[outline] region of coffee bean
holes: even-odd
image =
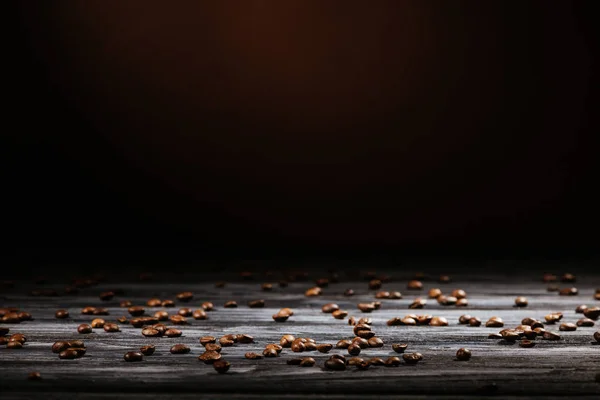
[[[427,315],[419,315],[416,320],[418,325],[429,325],[431,321],[432,321],[434,317],[426,314]]]
[[[140,352],[144,355],[149,356],[154,354],[155,350],[155,346],[153,345],[146,345],[141,347],[140,348]]]
[[[291,350],[294,352],[301,352],[305,351],[305,346],[302,342],[295,340],[291,345]]]
[[[265,301],[262,299],[258,299],[260,300],[255,300],[248,302],[248,306],[251,308],[263,308],[265,305]]]
[[[345,296],[353,296],[354,294],[354,293],[353,289],[346,289],[343,294]]]
[[[142,330],[142,335],[148,337],[157,337],[162,336],[161,331],[160,333],[157,329],[151,328],[146,328]]]
[[[237,335],[236,335],[238,344],[239,343],[246,344],[252,343],[254,342],[254,338],[251,336],[247,334],[239,334]]]
[[[392,349],[397,353],[404,353],[406,349],[408,346],[408,344],[398,344],[394,343],[393,345],[392,343]]]
[[[356,364],[356,368],[359,370],[367,370],[370,366],[371,364],[367,361],[364,360]]]
[[[346,365],[345,361],[343,361],[337,358],[331,358],[327,360],[326,360],[324,364],[325,369],[335,371],[341,371],[346,369]]]
[[[596,341],[599,342],[600,342],[600,331],[596,331],[598,332],[595,332],[593,336]]]
[[[370,290],[377,290],[381,288],[382,284],[381,280],[378,279],[374,279],[370,281],[369,282],[368,286]]]
[[[286,362],[287,365],[300,365],[303,359],[301,358],[295,358],[293,359],[288,359]]]
[[[367,348],[369,347],[369,343],[367,339],[359,337],[355,337],[355,338],[351,340],[351,344],[356,345],[357,345],[362,349]]]
[[[438,280],[441,283],[449,283],[451,280],[451,278],[447,275],[441,275]]]
[[[279,314],[276,314],[272,315],[273,320],[276,322],[284,322],[288,320],[289,316],[287,315],[282,315],[278,313]]]
[[[412,280],[407,283],[407,289],[412,290],[421,290],[423,287],[423,285],[421,281],[416,280]]]
[[[373,337],[369,339],[368,338],[368,343],[369,347],[376,348],[378,348],[383,347],[384,343],[383,340],[377,337]]]
[[[58,319],[65,319],[69,317],[69,312],[66,310],[57,310],[55,314],[55,317]]]
[[[346,364],[350,366],[354,366],[358,364],[359,363],[364,361],[364,359],[359,357],[353,357],[349,359],[348,359],[346,363]]]
[[[404,360],[407,365],[414,365],[416,364],[423,359],[423,356],[419,353],[408,353],[402,355],[403,360]]]
[[[153,316],[159,321],[164,321],[168,320],[169,316],[168,312],[166,311],[156,311]]]
[[[291,347],[292,343],[295,339],[296,338],[292,335],[286,334],[287,335],[283,335],[280,340],[280,345],[283,347],[287,348]]]
[[[380,299],[388,299],[390,297],[390,293],[386,291],[380,291],[375,294],[375,298]]]
[[[114,323],[105,323],[103,327],[104,331],[109,333],[120,332],[120,329],[118,325]]]
[[[179,337],[182,336],[182,331],[178,329],[174,328],[169,328],[164,331],[164,336],[171,338],[175,337]]]
[[[18,333],[14,333],[9,337],[9,341],[15,341],[19,342],[23,344],[27,342],[27,338],[24,334]]]
[[[190,348],[187,346],[183,344],[176,344],[171,347],[170,352],[173,354],[185,354],[190,352]]]
[[[314,343],[310,342],[306,342],[304,343],[305,349],[305,351],[316,351],[317,349],[317,345]]]
[[[305,296],[308,297],[312,297],[321,295],[322,291],[322,290],[320,287],[316,286],[305,291]]]
[[[136,362],[143,361],[143,355],[141,352],[131,351],[129,352],[127,352],[124,356],[124,360],[127,362]]]
[[[437,288],[433,288],[429,290],[428,295],[429,298],[435,299],[442,295],[442,293],[441,289]]]
[[[166,308],[169,307],[175,307],[175,304],[173,300],[164,300],[161,304],[161,306]]]
[[[325,313],[332,313],[335,311],[339,310],[339,306],[337,304],[333,303],[329,303],[322,306],[322,312]]]
[[[198,309],[194,311],[192,315],[194,319],[199,320],[204,320],[208,319],[207,313],[202,309]]]
[[[534,347],[536,343],[533,341],[528,339],[524,339],[519,342],[519,346],[525,348],[530,348]]]
[[[368,325],[372,324],[372,319],[369,317],[361,317],[357,322],[357,324],[362,325]]]
[[[77,351],[73,349],[66,349],[68,350],[61,351],[59,354],[59,358],[62,359],[74,359],[79,358],[79,355]]]
[[[205,346],[210,343],[216,343],[216,338],[213,336],[204,336],[199,339],[200,343]]]
[[[28,375],[27,379],[30,380],[39,381],[37,380],[42,380],[41,374],[39,372],[35,371],[36,372],[30,372]]]
[[[542,336],[544,340],[550,340],[554,341],[559,340],[561,339],[560,335],[557,334],[549,331],[545,331]]]
[[[187,302],[193,299],[194,296],[192,292],[182,292],[178,294],[177,293],[176,297],[179,301],[186,302]]]
[[[388,358],[387,358],[384,363],[384,366],[389,367],[397,367],[397,366],[401,365],[401,361],[399,357],[393,356]]]
[[[18,317],[20,321],[28,321],[33,320],[33,318],[31,314],[27,312],[22,311],[17,314],[17,318]]]
[[[381,358],[377,357],[373,358],[372,358],[368,361],[370,365],[374,366],[378,366],[385,365],[385,361]]]
[[[93,315],[109,315],[109,311],[105,308],[95,308],[93,312]]]
[[[263,358],[262,355],[252,352],[248,352],[246,353],[245,354],[245,358],[254,360],[258,359],[262,359]]]
[[[434,317],[430,320],[429,325],[432,326],[448,326],[448,322],[446,318],[444,317]]]
[[[592,319],[586,318],[581,318],[583,319],[579,319],[576,324],[581,327],[591,327],[595,325],[595,323]]]
[[[581,313],[582,315],[587,308],[588,308],[587,305],[581,305],[577,306],[577,307],[575,311],[577,313]]]
[[[320,344],[316,346],[317,351],[318,351],[321,353],[328,353],[333,347],[333,345],[331,344]]]
[[[24,346],[23,345],[21,342],[17,341],[10,341],[9,339],[9,341],[6,346],[7,346],[7,349],[20,349]]]
[[[596,300],[600,300],[600,292],[596,292],[594,295],[594,299]]]
[[[456,356],[457,360],[462,361],[466,361],[470,360],[471,356],[471,351],[465,348],[461,348],[457,351]]]
[[[352,343],[348,346],[347,350],[350,355],[356,356],[360,354],[361,350],[360,346]]]
[[[192,316],[193,310],[189,308],[180,308],[182,309],[178,310],[178,315],[185,317],[187,317]]]
[[[87,334],[92,333],[92,328],[90,325],[86,324],[80,324],[77,329],[78,333],[83,334]]]
[[[96,329],[99,328],[103,328],[105,321],[104,319],[96,318],[97,319],[93,319],[91,323],[91,327]]]
[[[545,316],[545,319],[548,324],[553,324],[561,320],[563,316],[563,314],[561,313],[552,313]]]
[[[448,296],[442,295],[437,298],[438,305],[439,304],[445,306],[457,305],[458,300],[457,298],[453,296]]]
[[[375,333],[372,331],[364,330],[360,330],[357,335],[361,338],[368,339],[369,339],[375,336]]]
[[[465,314],[464,314],[460,316],[458,322],[459,320],[459,324],[468,324],[470,319],[472,318],[471,315]]]
[[[225,308],[236,308],[238,306],[236,301],[231,300],[231,301],[226,302],[224,305]]]
[[[170,322],[176,325],[183,325],[187,324],[187,319],[184,317],[180,315],[173,315],[169,317]]]
[[[162,301],[158,298],[150,298],[146,303],[147,306],[150,307],[160,307],[162,303]]]
[[[335,319],[344,319],[348,314],[348,312],[344,310],[337,310],[333,312],[332,315]]]
[[[277,357],[278,355],[276,349],[272,348],[265,348],[263,352],[263,356],[268,358],[271,357]]]
[[[233,346],[235,342],[230,338],[225,336],[219,339],[219,344],[224,347],[228,347]]]
[[[100,300],[104,301],[108,301],[112,299],[115,295],[115,293],[111,291],[107,292],[104,292],[99,295]]]
[[[457,306],[455,307],[464,307],[468,306],[468,300],[465,298],[461,298],[463,299],[458,299],[455,305]]]
[[[229,370],[231,365],[230,364],[229,362],[222,360],[218,360],[213,363],[214,370],[215,369],[219,374],[223,374],[225,373]]]
[[[576,280],[576,276],[570,273],[564,273],[566,274],[562,275],[561,280],[563,282],[575,282]]]
[[[485,326],[488,327],[503,327],[504,325],[503,320],[499,317],[494,317],[496,316],[492,317],[486,322]]]
[[[589,307],[591,308],[587,308],[584,312],[584,315],[585,317],[593,320],[598,320],[596,319],[600,318],[600,307]]]
[[[198,360],[203,362],[206,364],[211,364],[221,359],[222,357],[220,353],[215,351],[209,351],[206,351],[198,357]]]
[[[300,363],[299,366],[304,367],[312,367],[315,365],[316,361],[311,357],[304,357]]]
[[[577,329],[577,325],[572,323],[562,323],[559,328],[560,331],[574,331]]]
[[[220,353],[222,349],[222,347],[220,344],[216,343],[207,343],[205,346],[205,350],[208,351],[214,351]]]
[[[505,329],[500,332],[501,335],[504,340],[509,342],[513,342],[519,339],[520,338],[520,334],[514,330],[510,329]]]
[[[574,287],[570,287],[572,288],[565,288],[560,290],[559,293],[560,296],[570,296],[577,295],[578,293],[578,289]]]
[[[348,348],[352,343],[352,341],[348,339],[343,339],[339,341],[338,341],[336,345],[336,348],[343,349],[348,349]]]
[[[397,317],[394,317],[386,322],[387,325],[390,326],[398,326],[403,324],[401,319]]]
[[[70,343],[65,341],[57,341],[59,342],[55,342],[52,346],[52,352],[55,353],[60,353],[60,352],[65,350],[70,347],[71,347]]]
[[[391,291],[388,297],[390,299],[402,299],[402,295],[401,292],[395,291],[392,292]]]
[[[409,306],[408,308],[411,309],[420,309],[424,308],[427,303],[426,299],[420,298],[416,298]]]
[[[144,314],[145,312],[145,311],[144,307],[140,306],[133,306],[128,308],[128,312],[133,316],[140,316]]]
[[[553,282],[557,281],[557,279],[556,275],[549,273],[545,273],[543,276],[543,282],[549,283],[547,282]]]

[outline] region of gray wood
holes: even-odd
[[[374,300],[374,291],[368,291],[365,280],[331,284],[320,297],[307,298],[303,294],[312,282],[296,282],[285,288],[276,287],[272,292],[260,291],[260,281],[228,283],[225,288],[215,288],[213,276],[209,281],[193,276],[151,282],[107,283],[83,290],[78,296],[42,298],[27,295],[36,285],[18,282],[15,288],[3,291],[1,303],[3,307],[14,306],[33,313],[34,321],[10,325],[11,333],[22,332],[30,338],[22,350],[0,349],[0,387],[4,398],[61,397],[61,393],[79,392],[80,396],[89,395],[113,397],[125,393],[143,398],[146,393],[207,394],[214,398],[240,392],[245,398],[299,394],[316,398],[335,393],[341,395],[413,396],[428,395],[461,396],[494,393],[501,397],[600,395],[600,384],[594,380],[600,370],[600,346],[593,344],[593,334],[599,327],[579,328],[573,332],[560,332],[563,339],[557,342],[537,340],[536,348],[526,349],[487,339],[487,335],[500,329],[459,325],[458,317],[465,313],[480,317],[483,322],[493,315],[503,318],[506,327],[514,327],[526,316],[541,318],[549,312],[562,311],[566,322],[574,322],[583,316],[574,312],[578,304],[600,305],[593,297],[594,289],[600,286],[600,276],[579,276],[579,296],[563,297],[547,292],[539,274],[525,273],[517,276],[455,275],[453,283],[426,282],[422,292],[406,291],[406,280],[395,280],[384,285],[383,290],[400,290],[405,298],[398,300],[382,300],[382,309],[364,315],[355,307],[358,302]],[[340,339],[354,337],[346,319],[342,321],[321,312],[320,306],[333,301],[356,317],[368,316],[373,319],[373,329],[386,345],[381,349],[364,349],[360,357],[387,357],[395,354],[390,343],[407,342],[411,351],[420,351],[425,359],[416,366],[402,366],[395,368],[373,367],[367,371],[348,370],[344,372],[324,371],[321,366],[328,355],[315,352],[297,354],[285,348],[279,358],[254,361],[243,358],[247,351],[261,352],[266,343],[277,343],[283,334],[314,338],[318,343],[335,343]],[[181,328],[185,335],[180,338],[144,338],[140,329],[121,324],[122,333],[107,333],[99,329],[88,335],[76,333],[77,324],[91,321],[94,317],[80,314],[81,308],[88,305],[108,307],[111,316],[101,317],[111,322],[128,313],[117,305],[124,298],[142,306],[151,297],[175,299],[175,294],[183,290],[195,292],[195,298],[189,303],[178,302],[172,313],[184,306],[198,308],[202,301],[212,301],[216,308],[205,321],[189,320],[190,324]],[[228,333],[247,333],[253,335],[256,343],[223,348],[222,356],[233,364],[230,373],[218,375],[212,367],[196,360],[203,350],[197,339],[205,335],[219,336]],[[430,287],[440,287],[446,293],[459,287],[467,291],[470,305],[466,308],[444,307],[431,300],[424,310],[409,310],[408,305],[416,296],[426,296]],[[385,323],[388,319],[410,313],[425,313],[448,318],[449,327],[388,327]],[[54,341],[80,339],[87,343],[87,354],[79,360],[61,360],[49,350]],[[122,355],[145,344],[156,344],[157,352],[140,363],[125,363]],[[286,365],[286,359],[309,355],[317,360],[317,367],[307,368]],[[283,307],[292,307],[296,314],[284,323],[275,323],[270,316]],[[126,293],[109,302],[101,302],[97,296],[106,289],[123,289]],[[459,347],[468,347],[474,354],[470,362],[458,362],[453,359]],[[188,355],[171,355],[168,350],[174,343],[185,343],[193,349]],[[516,295],[527,295],[530,305],[524,309],[513,308]],[[54,311],[67,307],[72,317],[66,320],[55,320]],[[246,302],[264,298],[267,306],[262,309],[249,309]],[[37,382],[25,380],[29,371],[40,371],[44,380]],[[226,300],[236,300],[240,306],[235,309],[222,308]],[[342,292],[350,286],[358,293],[352,297],[343,297]],[[334,349],[330,354],[346,354],[343,350]],[[547,326],[558,333],[558,327]]]

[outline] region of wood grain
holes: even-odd
[[[500,397],[600,395],[600,383],[595,381],[595,375],[600,372],[600,346],[594,344],[593,335],[598,326],[560,333],[563,339],[557,342],[537,340],[536,348],[527,349],[487,339],[488,334],[500,329],[459,325],[458,316],[467,313],[485,320],[492,316],[502,317],[506,327],[514,327],[525,317],[541,318],[549,312],[562,311],[566,322],[574,322],[583,316],[574,312],[578,304],[600,305],[593,297],[594,289],[600,286],[600,276],[579,276],[579,281],[573,285],[579,288],[579,296],[565,297],[547,291],[538,274],[524,272],[517,275],[470,274],[454,275],[452,283],[442,284],[426,279],[423,291],[407,291],[405,275],[384,284],[383,289],[402,291],[404,298],[399,300],[383,300],[381,309],[365,315],[355,307],[358,302],[374,300],[374,291],[368,290],[365,280],[330,284],[320,297],[306,298],[303,293],[313,282],[292,282],[286,289],[275,285],[272,292],[260,291],[260,284],[265,278],[249,282],[230,280],[224,288],[216,288],[213,282],[220,277],[180,276],[162,277],[151,282],[115,281],[84,289],[77,296],[33,297],[28,293],[39,285],[18,281],[13,289],[3,289],[1,307],[15,306],[32,313],[36,320],[10,325],[11,333],[22,332],[30,339],[21,350],[0,349],[0,387],[4,398],[59,397],[65,393],[78,392],[78,396],[147,397],[147,393],[206,395],[212,398],[226,397],[236,393],[245,398],[293,396],[320,398],[379,396],[456,396],[494,394]],[[355,317],[368,316],[373,319],[373,329],[385,343],[384,348],[363,350],[361,357],[388,357],[394,354],[391,343],[406,342],[410,351],[422,352],[424,359],[419,365],[393,368],[373,367],[366,371],[331,372],[321,369],[327,355],[315,352],[299,354],[317,359],[316,367],[306,368],[286,365],[286,360],[300,355],[285,348],[279,358],[252,361],[243,358],[247,351],[261,352],[266,343],[277,343],[283,334],[314,338],[318,343],[335,343],[340,339],[354,337],[346,320],[337,320],[321,311],[321,305],[334,301]],[[118,304],[123,299],[141,305],[152,296],[175,300],[175,295],[183,290],[195,292],[194,300],[166,310],[174,313],[182,306],[198,308],[203,301],[213,301],[215,308],[204,321],[189,320],[190,324],[181,328],[185,334],[179,338],[144,338],[140,329],[121,324],[121,333],[108,333],[96,328],[92,334],[80,335],[76,330],[78,324],[91,321],[95,316],[80,315],[81,308],[88,305],[108,307],[110,315],[101,318],[112,321],[128,312]],[[222,354],[232,365],[229,373],[221,375],[196,359],[203,349],[197,338],[206,335],[218,336],[228,333],[247,333],[254,336],[256,343],[223,348]],[[446,293],[460,287],[468,292],[469,306],[465,308],[444,307],[431,300],[423,310],[409,310],[408,306],[416,296],[425,296],[430,287],[439,287]],[[387,327],[386,320],[414,312],[446,317],[451,325],[446,327],[404,326]],[[79,360],[61,360],[49,350],[54,341],[83,338],[88,348],[87,354]],[[156,344],[157,352],[140,363],[127,363],[122,359],[125,352],[138,349],[143,344]],[[292,307],[296,313],[285,323],[275,323],[270,316],[283,307]],[[469,362],[454,361],[455,351],[461,347],[468,347],[474,355]],[[185,343],[193,349],[189,355],[172,355],[168,350],[175,343]],[[99,301],[98,294],[103,291],[121,289],[126,293],[108,302]],[[513,307],[514,298],[519,295],[528,296],[529,306],[523,309]],[[267,302],[264,309],[249,309],[247,301],[261,298]],[[67,308],[72,316],[66,320],[56,320],[53,313],[60,308]],[[29,371],[40,371],[44,380],[36,382],[25,379]],[[222,305],[228,300],[237,300],[239,308],[225,309]],[[356,295],[348,298],[342,295],[345,288],[354,288]],[[64,285],[47,284],[43,286],[61,289]],[[334,349],[330,354],[346,354],[343,350]],[[149,313],[163,308],[146,308]],[[558,326],[547,326],[558,333]]]

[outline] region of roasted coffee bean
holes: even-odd
[[[596,319],[600,318],[600,307],[589,307],[591,308],[587,308],[584,312],[584,315],[585,317],[593,320],[598,320]]]
[[[411,309],[420,309],[424,308],[427,303],[427,300],[422,298],[416,298],[409,306],[408,308]]]
[[[391,291],[388,297],[390,299],[402,299],[402,295],[401,292],[395,291],[392,292]]]
[[[536,320],[532,318],[528,317],[527,317],[523,319],[522,318],[521,324],[531,326]]]
[[[380,291],[375,294],[375,298],[380,299],[388,299],[390,297],[390,293],[386,291]]]
[[[28,375],[27,379],[30,380],[39,381],[37,380],[42,380],[41,374],[39,372],[35,371],[36,372],[30,372]]]
[[[186,302],[187,302],[193,299],[194,296],[192,292],[182,292],[178,294],[177,293],[176,297],[179,301]]]
[[[342,360],[337,358],[331,358],[327,360],[326,360],[324,364],[325,369],[335,371],[341,371],[346,369],[346,365],[345,361]]]
[[[440,275],[438,281],[442,283],[449,283],[451,280],[449,276],[447,275]]]
[[[144,314],[145,312],[145,311],[144,307],[140,306],[133,306],[128,308],[128,312],[133,316],[140,316]]]
[[[362,331],[371,331],[371,326],[367,324],[358,322],[353,329],[353,333],[357,336],[359,336],[359,332]]]
[[[576,276],[570,273],[564,273],[566,274],[562,275],[561,280],[563,282],[571,282],[571,283],[576,281]]]
[[[305,351],[305,344],[300,341],[295,340],[291,345],[291,350],[294,352],[301,352]]]
[[[262,355],[252,352],[248,352],[246,353],[245,354],[245,358],[254,360],[258,359],[262,359],[263,357]]]
[[[154,354],[155,350],[155,346],[153,345],[145,345],[140,348],[140,352],[144,355],[149,356]]]
[[[141,352],[131,351],[132,352],[127,352],[124,356],[124,360],[127,362],[138,362],[143,361],[143,355]]]
[[[104,319],[96,318],[97,319],[93,319],[91,323],[91,327],[96,329],[99,328],[103,328],[105,321]]]
[[[516,331],[511,329],[505,329],[500,332],[501,335],[504,340],[509,342],[513,342],[519,339],[520,338],[520,334]]]
[[[468,299],[464,298],[460,299],[458,299],[455,305],[457,306],[455,307],[464,307],[468,306]]]
[[[218,360],[213,363],[214,370],[215,369],[219,374],[223,374],[227,372],[230,368],[230,363],[224,360]]]
[[[178,310],[178,315],[185,317],[187,317],[192,316],[193,310],[189,308],[180,308],[182,309]]]
[[[77,351],[73,349],[66,349],[68,350],[61,351],[59,354],[59,358],[62,359],[74,359],[79,358],[79,355]]]
[[[156,331],[159,331],[160,335],[164,335],[167,332],[168,328],[167,326],[161,323],[157,323],[148,327],[151,328],[158,330]]]
[[[594,299],[596,300],[600,300],[600,292],[596,292],[594,295]]]
[[[378,348],[383,347],[384,343],[383,340],[377,337],[373,337],[369,339],[368,338],[368,343],[369,347]]]
[[[368,286],[370,290],[377,290],[381,288],[382,284],[381,280],[377,279],[374,279],[369,282]]]
[[[205,346],[210,343],[216,343],[216,338],[213,336],[204,336],[199,339],[200,343]]]
[[[348,349],[348,348],[352,343],[352,341],[348,339],[343,339],[339,341],[338,341],[336,345],[336,348],[343,349]]]
[[[465,348],[461,348],[457,351],[456,356],[457,360],[462,361],[466,361],[470,360],[471,356],[471,351]]]
[[[286,364],[289,365],[300,365],[303,359],[301,358],[293,358],[295,359],[290,359],[286,361]]]
[[[20,349],[24,346],[23,345],[21,342],[17,341],[12,341],[8,340],[10,341],[6,344],[8,350],[9,349]]]
[[[496,316],[492,317],[487,321],[485,326],[488,327],[503,327],[504,325],[503,320],[499,317],[494,317]]]
[[[403,324],[401,319],[397,317],[394,317],[386,322],[387,325],[390,326],[398,326]]]
[[[173,354],[185,354],[190,352],[190,348],[187,346],[183,344],[176,344],[171,347],[170,352]]]
[[[398,344],[394,343],[396,344],[392,344],[392,349],[397,353],[404,353],[406,349],[408,346],[408,344]]]
[[[222,347],[220,344],[216,343],[207,343],[205,346],[205,350],[208,351],[213,351],[221,353]]]
[[[519,342],[519,346],[525,348],[530,348],[534,347],[536,343],[533,341],[528,339],[524,339]]]
[[[559,326],[559,330],[562,331],[574,331],[577,329],[577,325],[572,323],[563,323]]]
[[[380,366],[385,365],[385,361],[382,358],[376,357],[368,360],[369,365],[376,366]]]
[[[600,342],[600,331],[596,331],[598,332],[595,332],[593,336],[596,341],[599,342]]]
[[[56,310],[55,317],[58,319],[65,319],[69,317],[69,312],[66,310],[58,310],[57,312]]]
[[[182,331],[178,329],[174,328],[168,328],[170,329],[166,329],[164,333],[164,336],[171,338],[175,337],[179,337],[182,335]]]
[[[402,355],[403,360],[404,360],[407,365],[414,365],[416,364],[423,359],[423,356],[419,353],[407,353]]]
[[[59,353],[65,350],[70,347],[71,347],[70,343],[65,341],[57,341],[59,342],[55,342],[52,346],[52,352],[55,353]]]
[[[570,287],[572,288],[566,288],[562,289],[559,291],[559,295],[564,296],[570,296],[577,295],[578,293],[578,289],[574,287]]]
[[[407,289],[412,290],[421,290],[423,287],[423,285],[421,281],[417,280],[412,280],[407,283]]]
[[[156,311],[153,316],[159,321],[165,321],[169,319],[169,315],[167,311]]]
[[[263,308],[265,305],[265,301],[262,299],[257,299],[259,300],[255,300],[248,302],[248,306],[251,308]]]
[[[18,315],[18,319],[19,317],[20,321],[28,321],[33,320],[32,316],[30,313],[26,312],[19,312]]]
[[[528,301],[526,297],[522,296],[518,296],[520,297],[515,298],[515,306],[518,307],[525,307],[528,305]]]
[[[333,345],[331,344],[320,344],[316,346],[316,350],[320,352],[321,353],[328,353],[333,347]]]
[[[173,315],[169,317],[170,322],[176,325],[183,325],[187,324],[187,319],[184,317],[180,315]]]
[[[460,289],[456,289],[451,292],[451,296],[456,298],[457,299],[467,298],[467,294],[464,290]]]
[[[223,347],[228,347],[233,346],[235,342],[230,338],[225,336],[219,339],[219,344]]]
[[[198,357],[198,360],[203,362],[206,364],[211,364],[221,359],[222,357],[220,353],[215,351],[206,351]]]
[[[358,303],[357,306],[359,310],[365,313],[367,313],[371,312],[376,309],[376,307],[375,303]]]
[[[470,319],[473,318],[470,315],[466,314],[459,316],[459,324],[468,324]]]
[[[448,322],[446,318],[444,317],[434,317],[430,320],[429,325],[432,326],[448,326]]]
[[[344,319],[348,314],[348,312],[344,310],[337,310],[333,312],[332,315],[335,319]]]
[[[9,338],[8,337],[0,336],[0,346],[5,345],[9,342]]]
[[[339,310],[339,306],[337,304],[333,303],[329,303],[322,306],[322,312],[325,313],[332,313],[335,311]]]
[[[595,325],[595,323],[592,319],[586,318],[581,318],[583,319],[579,319],[576,324],[581,327],[591,327]]]
[[[272,315],[273,320],[276,322],[284,322],[288,320],[289,316],[287,315],[282,315],[278,313],[279,314],[276,314]]]
[[[194,311],[193,311],[192,315],[194,319],[199,320],[204,320],[208,319],[207,313],[203,310],[202,309],[198,309]]]
[[[87,334],[92,333],[92,328],[90,325],[86,324],[80,324],[77,329],[78,333],[83,334]]]
[[[437,302],[441,305],[447,306],[456,305],[458,301],[458,299],[457,298],[453,296],[448,296],[442,295],[437,298]]]
[[[109,311],[105,308],[95,308],[93,312],[93,315],[109,315]]]
[[[433,288],[429,290],[428,295],[429,298],[435,299],[442,295],[442,293],[441,289],[437,288]]]
[[[107,291],[109,292],[104,292],[99,295],[100,300],[107,301],[111,300],[115,295],[115,293],[111,291]]]
[[[559,340],[561,339],[560,335],[557,334],[553,332],[547,331],[545,331],[542,336],[543,339],[546,340],[550,340],[554,341]]]
[[[212,311],[214,308],[214,306],[212,302],[205,302],[201,304],[201,307],[206,311]]]
[[[316,361],[311,357],[304,357],[300,363],[299,366],[304,367],[312,367],[315,365]]]
[[[132,302],[128,300],[124,300],[120,302],[120,307],[123,308],[128,308],[132,306],[133,306]]]
[[[387,367],[396,367],[400,365],[401,365],[401,361],[399,357],[393,356],[392,357],[388,357],[385,361],[383,365]]]
[[[146,303],[147,306],[150,307],[160,307],[162,303],[162,301],[158,298],[150,298]]]
[[[8,312],[2,316],[1,321],[5,323],[12,323],[17,324],[21,322],[21,320],[17,312]]]
[[[263,356],[268,358],[271,357],[277,357],[278,355],[277,351],[273,348],[265,348],[263,352]]]
[[[561,313],[552,313],[545,316],[545,321],[549,324],[553,324],[561,320],[563,316],[563,314]]]
[[[369,343],[367,339],[359,337],[355,337],[355,338],[351,340],[351,344],[357,345],[362,349],[367,348],[369,347]]]
[[[118,325],[114,323],[105,323],[103,327],[104,331],[109,333],[120,332],[120,329]]]
[[[349,359],[348,359],[346,363],[346,364],[350,366],[354,366],[358,364],[359,363],[364,361],[365,360],[359,357],[353,357]]]
[[[430,323],[434,318],[433,316],[429,315],[420,315],[418,316],[417,317],[417,323],[420,325],[429,325]],[[444,322],[442,321],[441,321],[442,323]]]
[[[347,350],[350,355],[356,356],[360,354],[361,350],[360,346],[352,343],[348,346]]]
[[[580,305],[576,308],[575,312],[577,313],[581,313],[582,315],[587,308],[588,308],[587,305]]]
[[[161,306],[166,308],[169,307],[175,307],[175,304],[173,300],[164,300],[161,304]]]
[[[160,333],[157,329],[151,328],[146,328],[142,330],[142,335],[148,337],[157,337],[162,336],[161,331]]]
[[[246,344],[252,343],[254,342],[254,338],[251,336],[247,334],[239,334],[237,335],[236,335],[238,344],[239,343]]]
[[[357,333],[358,337],[365,339],[369,339],[375,336],[375,332],[366,330],[362,330]]]
[[[292,343],[293,341],[294,343],[295,338],[293,335],[285,334],[287,335],[283,335],[280,340],[280,345],[283,347],[287,348],[291,347]]]
[[[354,294],[354,293],[353,289],[346,289],[343,294],[345,295],[343,296],[353,296]]]
[[[238,306],[236,301],[231,300],[231,301],[226,302],[224,305],[225,308],[236,308]]]
[[[321,295],[322,291],[322,290],[320,287],[316,286],[317,287],[313,287],[305,291],[305,296],[308,297],[312,297]]]
[[[317,349],[317,345],[314,343],[310,342],[306,342],[304,343],[305,349],[305,351],[316,351]]]
[[[367,361],[364,360],[356,364],[356,368],[359,370],[367,370],[370,366],[371,364]]]
[[[19,342],[23,344],[27,342],[27,338],[24,334],[20,333],[14,333],[16,334],[12,334],[9,338],[9,341],[15,341]]]
[[[488,335],[488,339],[502,339],[503,337],[503,336],[497,333],[492,333]]]

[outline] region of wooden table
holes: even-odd
[[[499,398],[574,396],[599,398],[600,384],[594,378],[600,371],[600,346],[596,345],[592,336],[598,327],[579,328],[573,332],[560,332],[562,340],[556,342],[539,340],[534,348],[529,349],[487,338],[488,334],[498,332],[500,328],[472,327],[458,324],[459,316],[466,313],[479,317],[484,323],[491,316],[500,316],[508,327],[515,327],[525,317],[543,318],[548,312],[562,311],[566,322],[574,322],[583,316],[574,312],[577,304],[600,305],[593,297],[594,289],[600,286],[600,274],[579,275],[575,284],[559,283],[561,287],[573,285],[579,288],[579,295],[566,297],[547,291],[538,271],[503,274],[484,268],[478,273],[466,272],[452,274],[452,282],[444,284],[425,278],[423,291],[407,290],[406,283],[412,272],[402,270],[388,271],[393,279],[381,289],[402,291],[403,299],[382,301],[382,308],[369,314],[360,313],[355,304],[375,300],[365,280],[349,280],[341,273],[341,283],[331,283],[319,297],[304,297],[304,291],[313,285],[313,281],[292,282],[284,289],[275,284],[272,292],[261,291],[260,284],[266,281],[278,282],[281,271],[268,278],[261,276],[252,281],[240,281],[237,274],[156,274],[152,281],[143,282],[125,277],[110,280],[82,290],[77,296],[33,297],[29,291],[39,287],[63,289],[65,284],[16,282],[14,288],[2,289],[1,307],[15,306],[32,313],[36,320],[14,324],[0,324],[28,336],[29,340],[21,350],[0,349],[0,388],[3,399],[40,397],[49,398],[83,397],[140,398],[177,394],[178,398],[316,398],[410,398],[427,395],[449,398],[463,398],[468,395],[494,394]],[[322,364],[328,355],[315,352],[296,354],[285,348],[279,357],[253,361],[245,359],[244,352],[261,352],[267,343],[278,343],[283,334],[314,338],[319,343],[334,343],[343,338],[353,338],[352,329],[346,320],[337,320],[321,311],[321,306],[332,301],[356,317],[369,316],[373,321],[372,328],[385,343],[383,348],[363,349],[362,358],[394,356],[391,343],[408,343],[408,350],[421,352],[425,357],[417,366],[373,367],[366,371],[359,371],[351,367],[342,372],[325,371]],[[107,333],[100,329],[86,335],[77,334],[77,326],[96,317],[79,313],[84,306],[101,306],[109,308],[110,316],[101,317],[111,322],[128,311],[119,307],[120,300],[130,300],[137,305],[144,305],[149,298],[174,299],[180,291],[191,291],[196,295],[190,303],[176,302],[177,306],[166,310],[173,313],[181,307],[199,308],[201,302],[211,301],[216,305],[208,320],[189,319],[180,338],[144,338],[140,329],[121,323],[121,333]],[[197,338],[207,335],[220,336],[229,333],[247,333],[255,337],[255,343],[223,348],[221,355],[233,365],[227,374],[220,375],[196,358],[204,351]],[[409,310],[408,305],[418,296],[427,296],[427,289],[438,286],[445,293],[460,287],[468,293],[468,307],[441,306],[431,299],[423,310]],[[387,319],[411,313],[446,317],[450,325],[445,327],[417,326],[386,326]],[[78,360],[61,360],[49,349],[54,341],[81,339],[87,344],[87,354]],[[123,361],[124,352],[136,350],[143,344],[156,344],[156,353],[137,363]],[[308,368],[286,365],[286,359],[309,355],[317,360],[317,366]],[[296,312],[286,323],[275,323],[271,316],[282,307],[290,307]],[[173,355],[168,350],[175,343],[185,343],[192,348],[191,354]],[[474,355],[469,362],[455,361],[455,352],[462,347],[468,347]],[[107,302],[100,301],[98,295],[101,291],[119,289],[125,293]],[[528,296],[530,306],[520,309],[514,307],[514,298],[520,295]],[[65,320],[55,319],[54,312],[60,308],[69,309],[71,317]],[[247,301],[263,298],[266,308],[248,308]],[[39,370],[43,381],[28,381],[27,373]],[[239,308],[222,308],[226,300],[237,300]],[[229,278],[225,288],[215,288],[215,280]],[[311,278],[328,275],[324,269],[312,270]],[[356,293],[353,297],[342,296],[345,288],[353,288]],[[333,349],[330,354],[347,354],[345,350]],[[558,325],[546,327],[558,332]]]

